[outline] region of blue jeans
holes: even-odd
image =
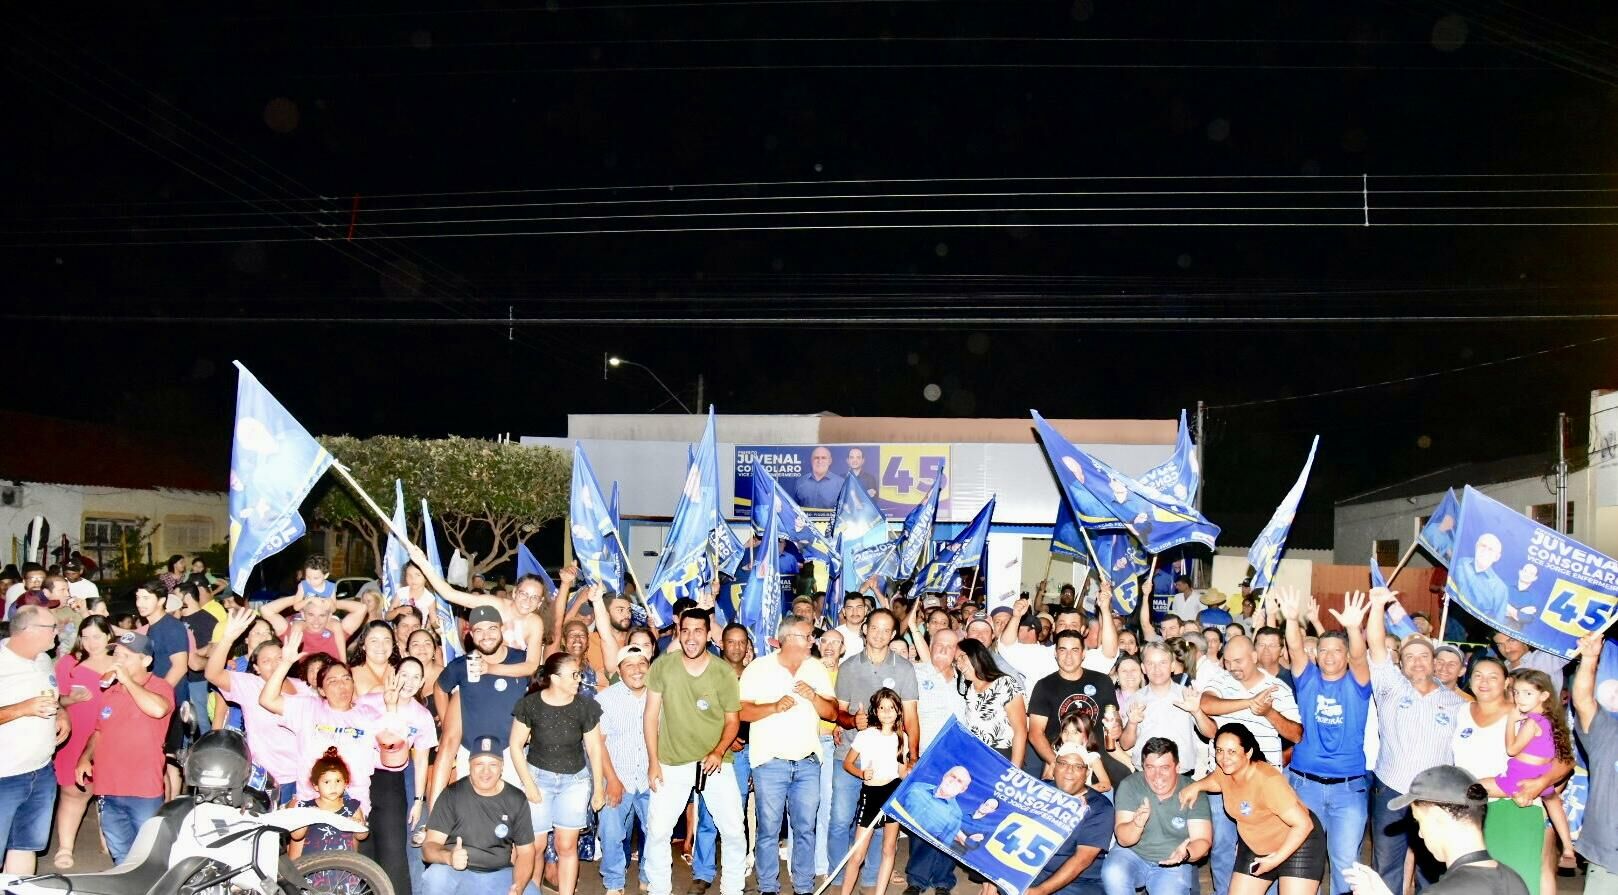
[[[1300,799],[1320,821],[1324,829],[1331,870],[1332,895],[1346,895],[1352,891],[1342,872],[1358,860],[1364,839],[1369,807],[1370,774],[1336,784],[1323,784],[1304,777],[1289,769],[1286,778]]]
[[[164,802],[162,797],[101,796],[99,822],[115,867],[124,861],[142,825],[156,814]]]
[[[837,766],[833,778],[833,793],[828,840],[828,857],[834,863],[840,861],[850,850],[854,836],[854,822],[863,782],[853,775],[842,771],[839,760],[833,759]],[[881,861],[866,860],[862,868],[860,884],[867,887],[875,887]],[[878,822],[870,839],[867,854],[881,855],[882,851],[885,824]],[[840,886],[844,876],[840,870],[832,882]]]
[[[0,857],[8,850],[35,852],[43,851],[48,845],[57,790],[53,764],[47,762],[42,768],[33,771],[0,778]]]
[[[619,890],[626,888],[627,842],[634,821],[638,820],[643,831],[649,828],[650,790],[643,790],[637,793],[625,793],[617,806],[605,805],[598,814],[598,840],[601,845],[600,871],[604,889]],[[644,863],[641,861],[640,882],[643,891],[649,888]]]
[[[692,850],[693,879],[712,883],[716,877],[718,831],[704,801],[698,798],[698,828]],[[751,778],[748,747],[745,747],[733,756],[736,783],[741,799],[744,822],[746,817],[746,804]],[[765,834],[760,830],[761,837]]]
[[[757,821],[756,828],[761,836],[780,829],[783,814],[788,814],[794,834],[789,867],[794,892],[805,893],[815,891],[814,836],[822,764],[817,753],[812,754],[799,760],[772,759],[753,769]],[[778,859],[756,862],[759,892],[780,892],[780,863]]]
[[[1214,895],[1227,895],[1231,876],[1233,872],[1238,839],[1236,825],[1225,812],[1222,796],[1213,792],[1209,797],[1213,834],[1213,844],[1208,858],[1211,872]]]
[[[1138,888],[1144,887],[1149,895],[1192,895],[1197,884],[1194,865],[1188,863],[1166,868],[1136,855],[1133,849],[1119,846],[1106,852],[1102,869],[1102,882],[1106,895],[1133,895]]]
[[[832,786],[833,774],[841,772],[841,768],[833,762],[834,745],[831,735],[821,735],[819,748],[820,776],[817,807],[814,829],[814,868],[816,876],[825,876],[829,871],[827,836],[830,825],[830,812],[832,800]],[[787,839],[790,847],[795,847],[795,836],[789,823]]]
[[[1374,782],[1370,812],[1374,867],[1391,891],[1402,891],[1405,855],[1407,848],[1413,850],[1416,856],[1415,869],[1416,887],[1420,889],[1429,886],[1438,875],[1433,868],[1443,869],[1421,843],[1416,831],[1416,825],[1408,807],[1399,811],[1390,810],[1388,803],[1403,794],[1372,775]]]
[[[931,888],[941,893],[949,893],[955,886],[954,859],[915,836],[908,838],[909,846],[909,855],[904,869],[908,886],[923,890]]]
[[[209,682],[204,681],[183,681],[186,698],[191,704],[196,721],[199,736],[211,732],[211,719],[208,712],[209,696]]]
[[[428,866],[423,874],[423,895],[507,895],[513,883],[513,870],[509,867],[485,873],[468,870],[458,872],[448,865],[435,863]]]

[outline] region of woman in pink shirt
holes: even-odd
[[[224,634],[210,654],[205,671],[206,678],[226,700],[239,706],[242,712],[242,723],[252,761],[266,770],[277,785],[276,805],[284,805],[294,799],[299,777],[306,770],[299,765],[302,752],[295,733],[283,726],[279,717],[263,708],[260,701],[267,679],[281,663],[284,654],[280,642],[272,637],[257,643],[247,657],[253,673],[234,671],[227,668],[230,646],[258,621],[258,615],[251,610],[234,610],[228,616]],[[291,696],[308,690],[302,682],[283,681],[281,688],[283,695]]]
[[[91,797],[88,792],[76,784],[74,771],[94,728],[103,703],[103,689],[99,681],[112,671],[112,627],[104,616],[92,615],[85,619],[80,629],[77,648],[57,661],[55,671],[59,689],[64,692],[60,703],[67,708],[71,729],[70,737],[55,753],[54,767],[59,789],[56,816],[58,850],[55,855],[54,866],[62,871],[74,867],[73,855],[78,832]]]
[[[281,717],[281,724],[296,734],[298,743],[298,799],[312,799],[316,794],[308,779],[308,771],[329,747],[336,747],[351,772],[349,792],[369,815],[371,809],[370,786],[378,755],[376,736],[381,728],[381,713],[374,707],[357,703],[352,673],[346,664],[334,662],[323,668],[317,681],[317,693],[286,695],[282,688],[292,667],[301,657],[303,631],[295,626],[289,633],[280,662],[271,673],[260,694],[259,705],[267,711]]]

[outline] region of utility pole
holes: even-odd
[[[1558,413],[1557,431],[1556,500],[1556,509],[1555,526],[1558,532],[1570,534],[1568,522],[1568,466],[1566,458],[1566,445],[1567,413]]]

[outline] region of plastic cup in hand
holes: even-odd
[[[110,688],[116,681],[116,672],[109,672],[101,678],[99,683],[101,688],[104,689]]]
[[[479,681],[483,673],[483,662],[480,654],[474,654],[467,659],[467,679],[468,683],[475,683]]]

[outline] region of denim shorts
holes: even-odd
[[[42,851],[48,846],[57,788],[53,765],[47,764],[38,770],[0,778],[0,854],[7,850],[34,852]]]
[[[559,774],[530,765],[530,772],[542,799],[538,805],[529,803],[534,832],[538,835],[550,832],[553,828],[580,830],[588,828],[592,785],[590,770],[587,766],[574,774]]]

